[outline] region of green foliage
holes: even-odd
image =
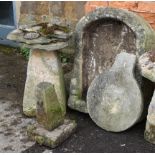
[[[60,51],[59,56],[59,57],[62,63],[72,63],[73,61],[73,57],[70,55],[65,53],[61,53]]]
[[[20,52],[24,57],[25,58],[28,60],[29,59],[30,49],[29,48],[21,47],[20,50]]]

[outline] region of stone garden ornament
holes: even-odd
[[[75,35],[75,40],[76,44],[75,51],[75,57],[73,73],[71,80],[70,89],[70,93],[68,102],[68,106],[73,109],[77,110],[81,112],[88,113],[86,96],[87,98],[87,91],[91,83],[95,77],[105,71],[111,67],[115,60],[116,55],[123,51],[134,54],[138,57],[147,51],[155,47],[155,33],[151,27],[144,19],[137,15],[132,12],[120,9],[116,9],[107,7],[109,8],[99,8],[85,16],[77,23]],[[136,79],[137,79],[141,89],[144,89],[145,79],[142,79],[141,76],[136,75]],[[140,74],[137,71],[136,74]],[[137,66],[136,69],[139,70]]]
[[[129,128],[139,121],[143,111],[144,105],[143,107],[142,96],[141,91],[138,85],[137,81],[134,76],[134,70],[136,63],[136,56],[134,55],[123,52],[119,54],[118,54],[115,61],[113,65],[109,70],[104,72],[104,73],[98,75],[92,82],[88,90],[87,97],[87,106],[89,114],[93,121],[99,126],[104,129],[108,131],[118,132],[123,131]]]

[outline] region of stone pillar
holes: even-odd
[[[57,57],[57,56],[56,52],[33,49],[31,52],[28,64],[27,73],[27,77],[25,87],[23,102],[23,111],[25,115],[30,116],[35,116],[36,109],[36,105],[37,101],[35,97],[35,90],[37,85],[42,82],[48,82],[54,85],[56,94],[59,102],[61,105],[61,107],[65,114],[66,108],[66,101],[65,90],[64,86],[63,75],[61,65]]]
[[[36,95],[37,106],[36,110],[36,114],[37,122],[48,130],[51,130],[57,127],[64,122],[65,111],[64,107],[62,107],[61,103],[59,103],[56,92],[55,91],[54,85],[50,84],[52,83],[45,82],[43,82],[38,84],[35,91]]]

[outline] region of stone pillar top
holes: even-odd
[[[68,46],[68,41],[72,34],[68,27],[57,25],[51,25],[48,23],[40,23],[40,24],[29,26],[21,26],[17,29],[8,34],[7,39],[21,43],[26,47],[29,48],[34,49],[38,49],[48,51],[53,51],[58,50],[64,48]]]

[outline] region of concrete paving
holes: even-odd
[[[28,124],[33,124],[34,120],[29,118],[24,117],[21,112],[19,108],[19,105],[11,101],[5,100],[0,100],[0,122],[0,152],[6,153],[9,152],[21,152],[26,149],[27,149],[33,145],[34,145],[34,142],[29,141],[26,132],[26,128]]]

